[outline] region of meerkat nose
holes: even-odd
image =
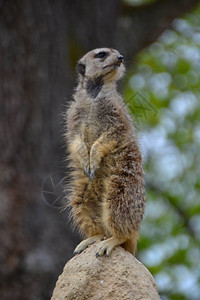
[[[119,62],[123,62],[124,59],[122,55],[120,55],[119,57],[118,55],[118,60]]]

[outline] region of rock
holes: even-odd
[[[98,257],[97,259],[95,255],[98,248],[99,242],[97,242],[89,247],[80,254],[72,258],[65,266],[63,272],[59,277],[54,290],[51,300],[86,300],[90,299],[97,300],[119,300],[125,300],[129,299],[134,300],[155,300],[160,299],[154,278],[144,265],[138,261],[135,257],[121,247],[116,247],[113,251],[110,257]]]

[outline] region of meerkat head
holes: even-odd
[[[117,50],[108,48],[99,48],[91,51],[81,58],[77,66],[77,71],[83,79],[89,80],[92,81],[96,81],[98,78],[105,83],[106,82],[110,82],[119,80],[123,75],[125,70],[125,68],[123,64],[123,57]]]

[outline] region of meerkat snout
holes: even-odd
[[[118,60],[119,62],[123,62],[124,59],[122,55],[120,55],[119,57],[118,55]]]

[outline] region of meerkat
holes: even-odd
[[[85,238],[75,249],[74,254],[81,253],[84,249],[98,240],[101,240],[96,256],[110,255],[114,247],[121,245],[134,256],[139,236],[139,227],[144,214],[145,198],[144,178],[141,153],[138,145],[137,134],[127,108],[122,98],[117,91],[116,83],[123,76],[125,69],[123,62],[123,57],[117,50],[106,48],[100,48],[91,51],[81,58],[77,65],[78,83],[72,102],[66,114],[66,137],[70,163],[71,190],[68,196],[74,224]]]

